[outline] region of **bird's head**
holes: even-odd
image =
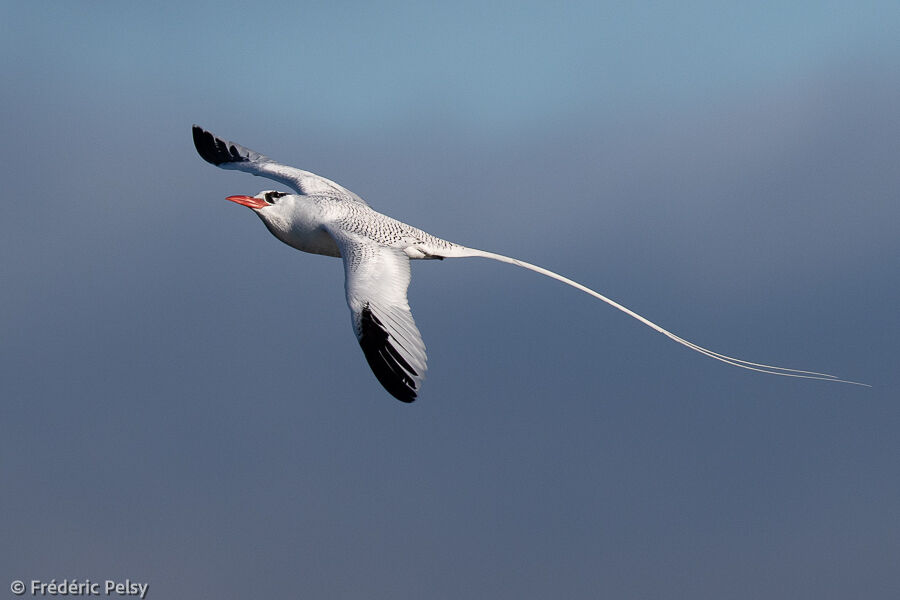
[[[280,191],[264,190],[253,196],[238,195],[226,197],[227,200],[249,207],[259,216],[271,233],[286,243],[290,244],[291,230],[297,219],[297,212],[300,208],[297,201],[297,196]]]

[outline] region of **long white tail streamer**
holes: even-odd
[[[718,353],[698,345],[674,334],[615,301],[579,283],[551,271],[524,261],[494,253],[471,248],[467,248],[451,255],[462,257],[477,256],[515,265],[536,272],[564,283],[582,291],[612,306],[678,343],[704,355],[727,364],[750,370],[768,374],[807,379],[819,380],[871,387],[869,384],[841,379],[836,376],[824,373],[794,369],[752,362]]]

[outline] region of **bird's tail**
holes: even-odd
[[[533,271],[562,282],[586,293],[612,306],[683,346],[717,360],[737,367],[774,375],[835,382],[872,387],[868,384],[841,379],[830,374],[786,368],[747,361],[712,351],[678,336],[613,300],[579,283],[541,267],[517,259],[494,253],[471,248],[457,246],[454,250],[444,255],[448,257],[481,257],[515,265]]]

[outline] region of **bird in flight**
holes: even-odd
[[[195,147],[204,160],[220,168],[241,171],[273,180],[292,188],[296,193],[266,190],[253,196],[235,195],[226,199],[251,208],[275,237],[290,246],[304,252],[342,258],[344,268],[346,300],[351,312],[352,326],[367,361],[377,379],[392,396],[408,404],[416,399],[427,368],[425,346],[411,313],[407,298],[407,290],[410,280],[410,260],[479,257],[491,259],[519,266],[563,282],[601,300],[682,345],[716,360],[742,368],[775,375],[863,385],[827,374],[786,368],[747,361],[709,350],[676,335],[603,295],[561,275],[521,260],[449,242],[373,210],[362,198],[333,181],[300,169],[284,165],[236,143],[224,140],[194,124],[192,131]]]

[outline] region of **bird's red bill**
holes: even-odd
[[[260,209],[269,205],[265,200],[245,195],[228,196],[226,199],[227,200],[255,209]]]

